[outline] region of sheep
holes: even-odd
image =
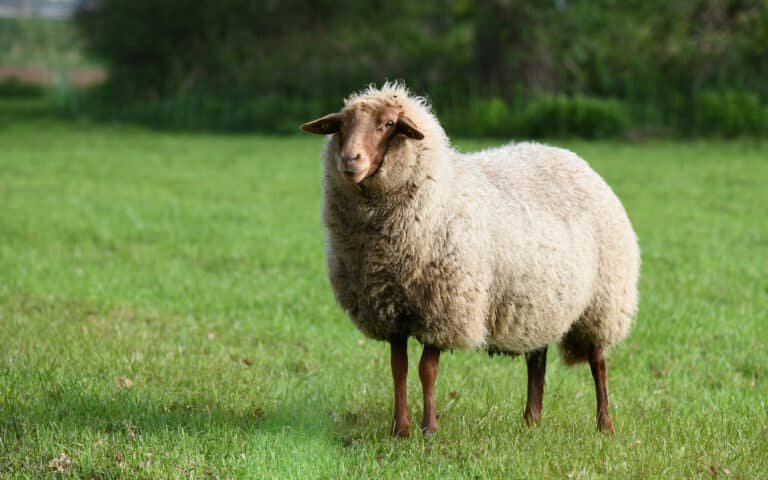
[[[369,338],[390,342],[394,397],[393,435],[407,437],[410,429],[407,401],[407,339],[414,336],[424,347],[419,366],[424,406],[421,430],[430,434],[438,429],[434,396],[440,353],[447,349],[484,349],[489,352],[525,356],[528,380],[524,420],[530,425],[540,424],[548,344],[557,342],[565,365],[588,362],[594,379],[597,401],[597,429],[613,433],[608,406],[605,350],[627,336],[637,311],[640,258],[637,238],[621,202],[602,178],[582,159],[568,150],[532,143],[517,143],[469,154],[456,152],[425,98],[414,96],[402,83],[386,83],[379,89],[373,86],[347,97],[342,110],[301,125],[304,131],[327,136],[323,154],[322,218],[325,227],[328,274],[335,297],[354,323]]]

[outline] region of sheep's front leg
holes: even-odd
[[[391,367],[394,384],[394,417],[392,425],[392,435],[402,437],[408,437],[410,423],[408,414],[407,397],[407,379],[408,367],[407,344],[407,337],[398,337],[390,340],[391,348]]]
[[[433,346],[425,345],[419,365],[419,373],[423,391],[424,412],[421,426],[423,433],[434,433],[438,428],[434,394],[436,380],[438,373],[439,361],[441,350]]]
[[[608,433],[613,433],[613,428],[611,419],[608,410],[609,404],[608,400],[606,367],[604,353],[601,346],[590,345],[588,353],[589,362],[596,389],[597,409],[597,426],[598,430]]]
[[[539,424],[541,420],[541,416],[543,400],[543,394],[545,382],[546,359],[548,346],[546,346],[538,350],[531,352],[525,354],[527,366],[528,381],[527,388],[527,401],[524,416],[526,423],[531,426]]]

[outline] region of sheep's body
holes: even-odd
[[[340,144],[339,134],[329,137],[324,154],[325,163],[323,216],[326,227],[329,275],[337,300],[364,334],[379,340],[413,336],[423,343],[443,349],[480,347],[493,351],[519,353],[533,351],[558,340],[567,363],[585,360],[587,344],[608,346],[626,337],[637,308],[637,281],[640,261],[636,237],[621,203],[600,176],[573,152],[532,143],[515,144],[466,155],[453,151],[436,119],[420,99],[413,99],[395,85],[381,90],[370,90],[346,102],[396,101],[423,130],[426,138],[421,142],[402,142],[391,147],[373,181],[358,187],[339,179],[333,168]],[[417,158],[415,162],[401,162],[404,157]]]

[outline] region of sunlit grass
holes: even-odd
[[[3,123],[0,136],[0,478],[52,476],[58,467],[71,476],[89,478],[183,478],[208,476],[230,478],[586,478],[599,476],[649,478],[704,476],[763,477],[768,473],[768,170],[768,145],[752,143],[569,143],[615,186],[638,232],[643,253],[640,314],[630,339],[610,353],[608,374],[616,436],[611,438],[595,433],[593,387],[588,367],[563,368],[553,352],[549,360],[543,424],[532,431],[522,424],[526,374],[521,360],[460,351],[444,357],[437,385],[441,432],[426,441],[418,432],[405,442],[388,437],[392,398],[386,345],[363,339],[335,305],[325,275],[319,208],[320,184],[319,139],[155,134],[134,128],[78,126],[32,120],[25,124]],[[421,410],[417,377],[411,368],[411,416],[418,421]],[[459,142],[462,149],[481,147],[480,142]],[[411,342],[411,359],[417,358],[419,346]]]

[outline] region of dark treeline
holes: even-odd
[[[343,96],[372,82],[403,78],[414,91],[428,95],[450,132],[457,135],[516,136],[658,134],[715,135],[768,134],[768,2],[761,0],[626,0],[482,1],[458,0],[365,2],[345,0],[196,0],[105,0],[86,4],[76,20],[89,48],[109,65],[111,74],[106,85],[87,96],[83,104],[113,118],[142,121],[168,127],[276,132],[295,132],[299,122],[339,108]]]

